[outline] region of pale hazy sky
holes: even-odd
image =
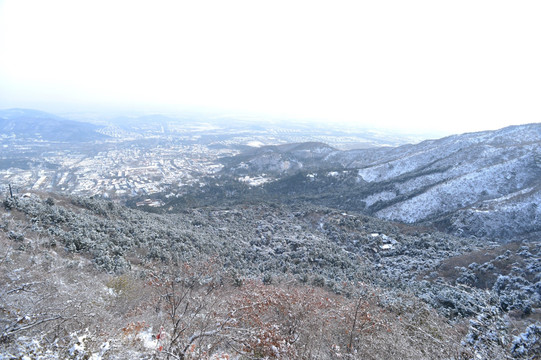
[[[507,125],[541,121],[541,1],[411,0],[332,1],[228,0],[207,1],[35,0],[0,0],[0,108],[28,107],[46,110],[90,109],[96,105],[157,111],[199,107],[341,121],[377,126],[416,130],[438,130],[455,133],[475,130],[499,128]]]

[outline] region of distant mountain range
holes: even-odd
[[[451,232],[508,239],[518,237],[531,237],[541,231],[541,123],[507,127],[501,130],[462,134],[393,148],[387,147],[347,151],[340,151],[320,143],[312,143],[262,147],[224,160],[224,173],[240,176],[266,176],[275,179],[263,186],[264,193],[278,199],[289,201],[304,200],[333,207],[358,211],[385,219],[411,223],[430,223]]]
[[[18,109],[14,109],[0,110],[0,134],[9,136],[13,136],[23,138],[32,138],[49,141],[75,142],[101,140],[107,139],[108,136],[98,133],[99,126],[87,123],[69,120],[58,116],[37,110],[23,109]]]

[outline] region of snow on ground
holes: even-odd
[[[527,156],[480,169],[479,171],[452,179],[432,187],[420,195],[388,207],[377,212],[377,216],[391,220],[398,220],[408,222],[414,222],[423,220],[431,216],[471,205],[480,200],[483,192],[492,193],[514,191],[518,190],[529,180],[527,176],[534,176],[527,173],[522,175],[518,170],[528,165]]]
[[[260,141],[250,141],[245,145],[252,147],[261,147],[265,145],[265,144]]]
[[[385,191],[377,193],[368,196],[362,200],[365,201],[367,207],[371,206],[375,203],[379,201],[388,201],[394,199],[396,196],[395,192],[389,191]]]
[[[270,178],[266,178],[262,176],[257,176],[253,177],[247,176],[242,177],[238,178],[239,181],[244,182],[251,186],[260,186],[272,180]]]

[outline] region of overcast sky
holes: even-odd
[[[25,107],[59,111],[90,110],[94,105],[154,111],[199,107],[228,111],[241,111],[302,118],[316,118],[374,126],[417,130],[437,130],[454,133],[503,127],[507,125],[541,121],[541,1],[410,0],[342,1],[281,1],[231,0],[205,1],[35,0],[0,0],[0,108]]]

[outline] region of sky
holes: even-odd
[[[23,107],[56,112],[110,108],[156,112],[199,108],[228,112],[241,112],[402,130],[453,133],[501,128],[508,125],[541,121],[541,1],[456,0],[298,1],[218,0],[214,1],[120,0],[0,0],[0,108]]]

